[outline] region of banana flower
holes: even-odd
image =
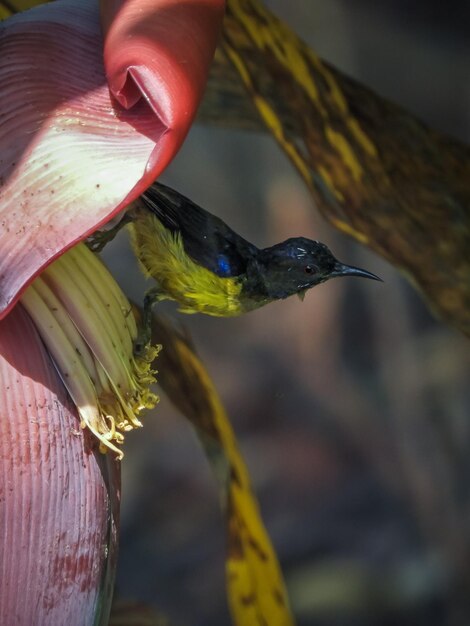
[[[123,432],[140,425],[139,412],[157,401],[149,389],[153,352],[137,363],[131,352],[137,328],[127,299],[101,262],[80,242],[132,202],[164,170],[181,145],[192,122],[205,85],[223,14],[223,0],[72,0],[59,0],[0,22],[0,612],[0,624],[105,624],[108,620],[116,558],[119,509],[119,461]],[[97,448],[112,450],[104,456]]]

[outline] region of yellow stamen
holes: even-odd
[[[30,286],[23,295],[21,301],[33,319],[81,416],[83,427],[87,426],[100,441],[102,451],[112,449],[121,459],[124,453],[117,447],[123,443],[123,433],[142,425],[138,417],[143,408],[154,408],[159,399],[149,388],[155,380],[151,365],[161,346],[148,347],[142,356],[134,358],[133,343],[137,336],[137,325],[129,302],[101,261],[84,244],[79,244],[50,265]]]

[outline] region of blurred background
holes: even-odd
[[[159,308],[188,327],[230,414],[287,581],[293,608],[300,626],[465,625],[470,623],[470,353],[466,338],[435,320],[415,291],[393,267],[323,223],[296,172],[269,136],[195,126],[179,155],[161,179],[228,222],[238,232],[262,247],[296,235],[321,239],[346,263],[359,265],[383,277],[383,284],[351,279],[332,281],[309,292],[303,304],[295,297],[233,320],[179,314],[171,304]],[[123,469],[122,530],[116,595],[150,604],[177,626],[229,626],[224,577],[224,526],[215,483],[192,429],[163,397],[158,409],[145,418],[145,429],[127,436]],[[325,59],[390,99],[400,103],[434,127],[470,142],[470,4],[465,0],[448,2],[391,0],[271,0],[265,3],[286,21]],[[105,258],[128,293],[139,301],[148,286],[136,268],[125,233],[105,249]]]

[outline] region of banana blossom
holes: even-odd
[[[0,574],[0,624],[107,624],[115,568],[119,510],[119,454],[124,432],[140,424],[138,412],[157,401],[147,387],[153,379],[149,364],[154,354],[137,363],[131,355],[136,325],[127,299],[99,260],[80,242],[132,202],[164,170],[181,145],[192,122],[207,79],[224,8],[220,0],[68,0],[59,0],[0,22]],[[112,450],[103,456],[97,446]]]

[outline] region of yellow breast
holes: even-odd
[[[172,299],[180,304],[180,311],[187,313],[200,312],[215,316],[236,316],[243,312],[240,297],[242,285],[233,278],[222,278],[195,263],[185,252],[180,234],[174,234],[165,228],[158,219],[147,210],[139,209],[135,211],[135,220],[130,224],[133,248],[145,273],[156,281],[161,292],[160,299]]]

